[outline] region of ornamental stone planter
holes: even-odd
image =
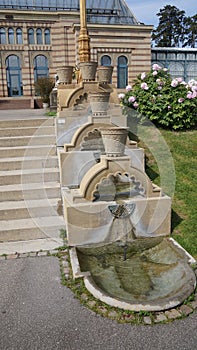
[[[79,63],[79,67],[81,71],[82,79],[84,81],[95,81],[96,72],[97,66],[97,62],[91,61],[89,62],[81,62]]]
[[[106,128],[101,128],[99,129],[101,133],[105,149],[106,155],[110,157],[119,157],[124,156],[125,147],[128,134],[128,128],[114,127],[108,127]]]
[[[97,116],[103,116],[107,114],[107,110],[109,105],[109,102],[110,92],[107,92],[100,91],[96,92],[90,93],[89,94],[90,105],[92,110],[92,115]]]
[[[66,84],[71,84],[72,82],[73,68],[75,67],[69,66],[64,66],[61,68],[57,69],[57,72],[59,83]]]
[[[49,107],[49,104],[45,102],[43,102],[43,109],[47,110],[46,109]]]
[[[113,70],[113,66],[99,66],[97,69],[97,77],[99,82],[105,84],[110,84],[111,82]]]

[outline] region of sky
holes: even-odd
[[[126,2],[129,7],[139,22],[143,22],[146,25],[153,25],[157,28],[159,18],[156,14],[166,5],[176,6],[179,10],[184,10],[186,14],[186,16],[192,16],[196,14],[197,12],[197,0],[176,0],[172,1],[168,0],[165,1],[161,0],[126,0]]]

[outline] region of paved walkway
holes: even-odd
[[[0,325],[1,332],[0,341],[0,349],[5,350],[119,350],[195,350],[197,342],[197,334],[196,330],[197,318],[196,312],[184,319],[175,321],[168,324],[159,324],[151,326],[140,326],[128,324],[119,324],[115,321],[99,316],[80,304],[69,289],[61,285],[59,263],[58,259],[54,257],[32,257],[13,260],[6,260],[0,261],[0,314],[1,312]]]

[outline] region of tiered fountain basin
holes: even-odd
[[[168,309],[176,306],[183,302],[194,290],[196,285],[195,275],[189,264],[196,261],[168,238],[171,231],[171,199],[157,186],[152,183],[142,168],[133,166],[133,155],[130,157],[125,154],[125,146],[128,130],[111,125],[101,125],[94,122],[81,128],[74,134],[72,144],[64,145],[64,151],[67,156],[63,158],[69,166],[68,155],[72,148],[76,158],[76,164],[80,165],[73,168],[70,172],[70,180],[74,181],[71,176],[75,171],[80,179],[73,188],[72,183],[66,186],[69,179],[65,179],[63,172],[68,172],[68,167],[63,166],[61,177],[61,182],[65,184],[62,190],[64,213],[67,229],[68,243],[70,247],[71,261],[74,278],[83,277],[87,289],[97,298],[113,306],[135,311],[156,311]],[[102,135],[104,154],[100,153],[97,164],[91,159],[91,166],[82,171],[79,160],[83,153],[88,156],[85,152],[90,152],[93,143],[100,147],[99,131]]]
[[[86,287],[95,297],[112,306],[135,311],[154,311],[165,310],[179,305],[194,291],[196,284],[195,275],[189,264],[195,261],[190,257],[169,238],[170,232],[171,210],[171,199],[163,193],[159,187],[155,187],[144,172],[132,167],[130,163],[130,158],[126,156],[114,157],[102,155],[99,163],[94,165],[83,177],[79,187],[74,189],[68,188],[63,189],[64,212],[67,225],[68,246],[74,247],[70,250],[71,256],[71,261],[74,278],[83,277]]]

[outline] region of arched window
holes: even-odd
[[[23,43],[22,30],[21,28],[17,28],[16,31],[16,43],[18,44],[22,44]]]
[[[101,57],[101,65],[104,66],[111,66],[111,57],[107,55],[105,55]]]
[[[187,67],[187,74],[186,81],[188,82],[189,80],[193,79],[197,80],[197,64],[195,63],[190,63]]]
[[[10,44],[14,44],[14,32],[13,28],[9,28],[8,31],[8,43]]]
[[[1,27],[0,30],[0,44],[6,44],[6,33],[5,28]]]
[[[48,60],[46,56],[42,55],[39,55],[35,57],[34,62],[34,76],[35,82],[38,78],[43,77],[47,77],[49,75]]]
[[[36,31],[36,40],[37,44],[43,44],[42,33],[42,31],[39,27]]]
[[[28,31],[28,43],[30,44],[34,44],[35,43],[34,36],[34,29],[33,28],[29,28]]]
[[[118,74],[117,87],[120,88],[125,88],[127,86],[128,82],[128,62],[127,57],[123,56],[119,56],[118,59]]]
[[[44,34],[45,45],[50,45],[50,40],[51,42],[50,37],[50,30],[49,29],[45,29]]]
[[[181,77],[184,79],[184,67],[181,63],[177,62],[173,62],[171,63],[170,63],[168,67],[169,69],[170,75],[171,73],[172,78],[176,78]]]
[[[10,55],[6,60],[6,64],[7,82],[8,92],[8,96],[19,96],[23,95],[22,81],[21,78],[21,68],[20,59],[18,56],[14,55]]]

